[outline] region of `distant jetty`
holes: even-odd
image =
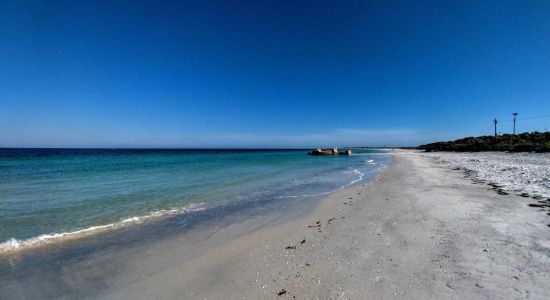
[[[340,152],[339,153],[337,148],[330,148],[324,149],[318,148],[308,152],[308,155],[314,156],[327,155],[350,155],[352,154],[351,150],[347,150]]]

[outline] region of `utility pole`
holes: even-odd
[[[517,134],[516,133],[516,118],[518,114],[516,111],[514,114],[513,112],[513,135]]]
[[[493,120],[494,124],[494,136],[497,137],[497,122],[498,122],[496,118]]]

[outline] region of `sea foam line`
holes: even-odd
[[[344,189],[358,182],[362,181],[365,175],[370,173],[374,173],[379,171],[387,167],[386,165],[380,165],[382,166],[378,168],[364,173],[356,169],[355,168],[354,173],[359,174],[359,178],[350,182],[350,183],[341,186],[340,188],[333,190],[325,192],[313,194],[292,195],[284,196],[280,196],[274,197],[275,199],[290,198],[308,197],[321,196],[331,194],[343,189]]]
[[[170,216],[199,211],[206,209],[203,203],[195,203],[186,207],[164,210],[155,211],[143,216],[136,216],[123,219],[118,222],[102,225],[93,226],[83,229],[67,232],[44,234],[27,239],[21,240],[12,238],[4,242],[0,243],[0,256],[5,255],[14,254],[18,252],[44,247],[57,243],[76,240],[102,233],[122,228],[152,220]]]
[[[58,243],[77,240],[98,234],[142,223],[142,222],[165,217],[187,213],[201,211],[206,209],[205,203],[193,203],[186,207],[178,208],[167,210],[159,210],[143,216],[136,216],[123,219],[118,222],[102,225],[93,226],[83,229],[67,232],[44,234],[27,239],[21,240],[12,238],[4,242],[0,243],[0,256],[14,254],[25,251],[48,246]],[[283,198],[291,198],[306,197],[321,196],[330,194],[346,188],[358,182],[362,181],[366,174],[377,172],[388,166],[381,165],[381,167],[371,171],[364,173],[356,169],[353,171],[360,176],[347,184],[343,185],[338,189],[315,194],[281,196],[275,197],[276,199]]]

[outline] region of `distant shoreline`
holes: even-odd
[[[522,152],[550,152],[550,132],[534,132],[530,133],[527,132],[515,135],[508,134],[489,136],[468,137],[452,141],[438,142],[418,146],[417,148],[429,152],[443,151],[458,152],[470,152],[493,151]]]

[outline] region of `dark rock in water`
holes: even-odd
[[[352,154],[351,150],[346,150],[342,152],[337,153],[340,155],[352,155]]]
[[[317,148],[319,149],[315,149],[308,153],[308,155],[316,156],[323,155],[337,155],[338,153],[337,148],[329,149],[323,149]]]
[[[531,196],[527,193],[523,193],[521,194],[520,195],[520,196],[525,197],[529,197]]]
[[[338,150],[337,148],[327,149],[322,149],[318,148],[308,152],[308,155],[316,156],[325,155],[352,155],[352,151],[350,150],[346,150],[342,152],[338,152]]]
[[[545,207],[547,206],[543,204],[528,204],[528,206],[532,207],[536,207],[540,208]]]

